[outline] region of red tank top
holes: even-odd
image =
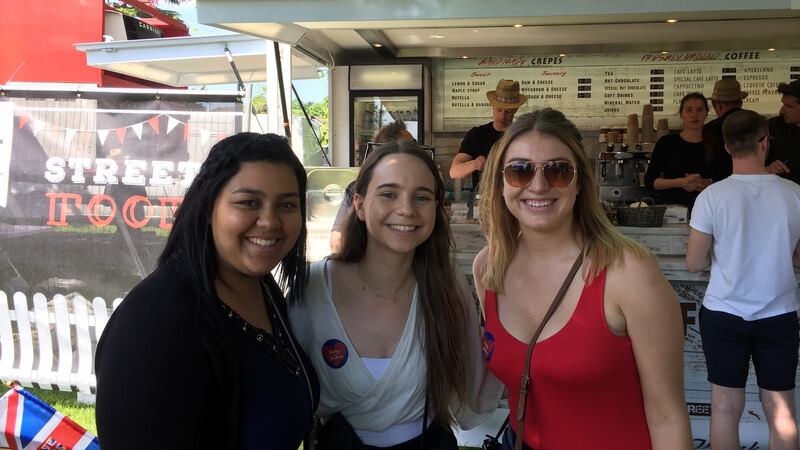
[[[651,450],[650,436],[645,416],[640,382],[629,337],[614,335],[607,326],[604,311],[604,291],[606,274],[604,270],[589,284],[585,285],[572,316],[563,328],[554,335],[536,344],[531,362],[531,382],[527,400],[524,442],[535,450],[618,449]],[[485,297],[486,324],[483,339],[483,355],[489,369],[504,383],[508,390],[512,426],[519,437],[514,417],[519,393],[519,384],[528,343],[521,342],[508,333],[499,320],[495,292],[487,290]]]

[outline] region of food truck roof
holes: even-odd
[[[262,82],[266,79],[267,47],[263,38],[237,34],[227,35],[198,36],[75,44],[77,49],[87,53],[87,65],[139,78],[156,81],[173,86],[201,85],[237,83],[225,52],[227,48],[244,82]],[[321,64],[303,52],[292,52],[291,62],[293,79],[318,78],[317,67]]]
[[[491,56],[630,52],[634,51],[661,52],[730,48],[800,48],[800,8],[795,0],[767,0],[756,3],[747,0],[671,1],[641,2],[632,0],[537,2],[464,0],[456,2],[440,0],[398,2],[389,0],[296,1],[286,0],[197,0],[199,22],[244,34],[79,44],[76,48],[86,52],[88,65],[176,86],[231,83],[235,80],[222,49],[228,45],[245,82],[264,82],[266,70],[265,47],[262,38],[292,45],[292,78],[315,78],[317,67],[356,64],[386,63],[387,59],[452,58]],[[667,19],[677,19],[677,23],[667,23]]]
[[[362,61],[372,55],[403,57],[437,57],[490,56],[627,51],[667,51],[730,48],[798,48],[800,41],[800,10],[796,0],[767,0],[755,3],[748,0],[668,1],[643,2],[632,0],[615,0],[600,2],[589,0],[567,0],[556,2],[501,0],[491,2],[480,0],[411,0],[404,2],[389,0],[345,0],[333,2],[326,0],[311,0],[300,2],[289,0],[197,0],[198,18],[202,23],[303,47],[309,41],[326,42],[331,55],[342,57],[345,64],[354,59]],[[678,23],[666,23],[667,19],[677,19]]]

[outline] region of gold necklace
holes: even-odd
[[[388,296],[380,292],[371,286],[364,282],[364,277],[361,272],[360,263],[357,267],[357,271],[360,283],[361,283],[361,290],[363,294],[368,290],[372,292],[376,298],[380,301],[385,300],[395,304],[399,299],[403,298],[409,294],[414,288],[414,284],[408,288],[402,291],[398,294],[394,296]]]

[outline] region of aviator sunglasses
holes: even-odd
[[[505,165],[502,171],[504,178],[506,184],[514,188],[525,188],[529,186],[534,178],[537,167],[541,171],[550,186],[556,188],[565,188],[571,185],[575,181],[577,170],[569,161],[536,161],[516,160]]]

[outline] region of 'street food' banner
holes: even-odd
[[[58,92],[14,95],[13,91],[0,98],[0,289],[7,293],[22,292],[28,295],[41,291],[45,296],[79,294],[85,298],[101,297],[109,301],[121,297],[153,269],[172,224],[173,215],[211,146],[221,139],[241,130],[242,107],[237,95],[184,95],[156,96],[151,93],[120,93],[96,91],[80,96]]]

